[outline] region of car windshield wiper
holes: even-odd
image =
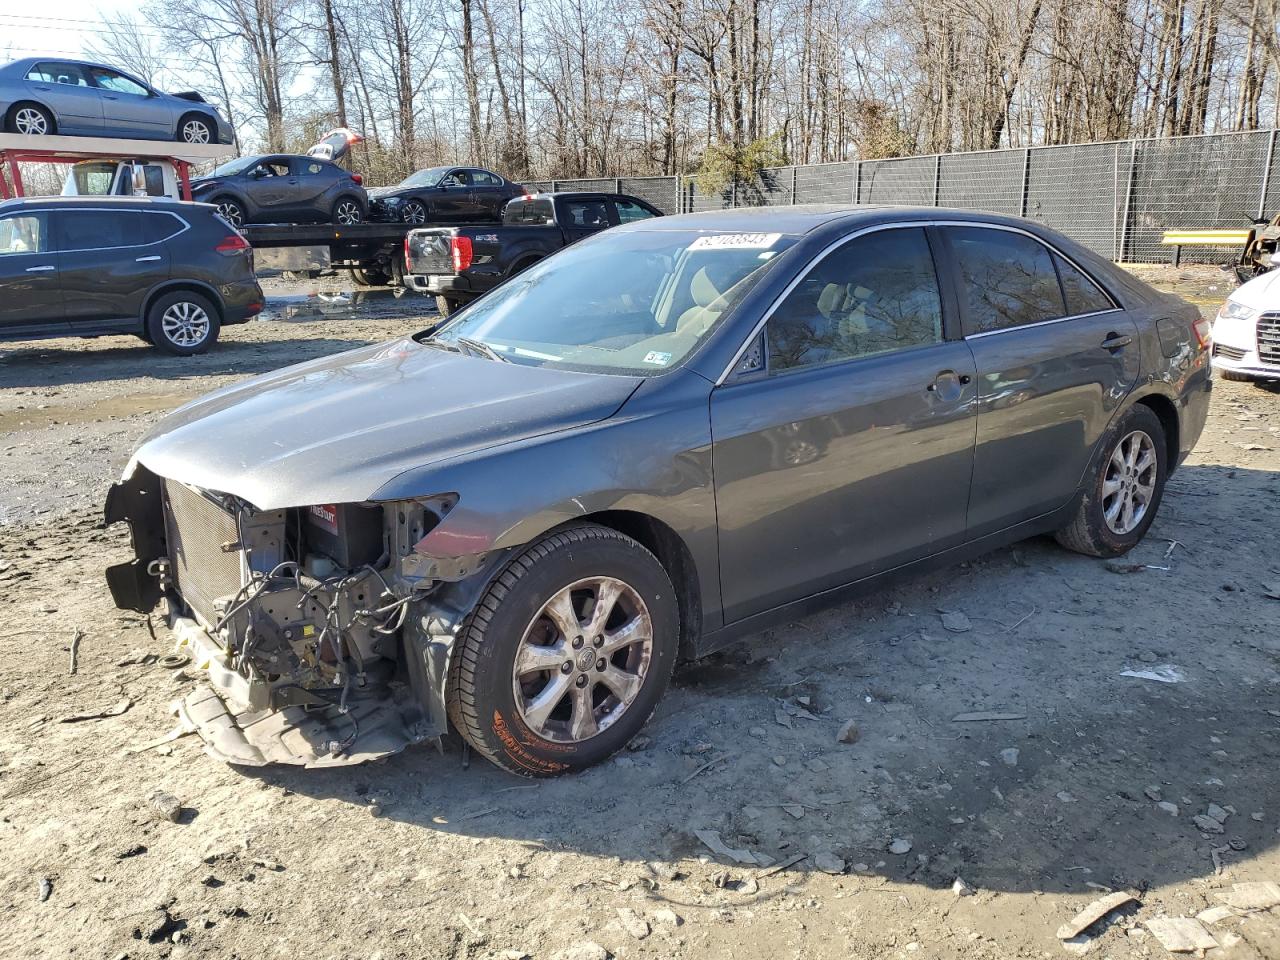
[[[469,351],[479,354],[487,358],[501,362],[512,362],[509,358],[499,352],[490,345],[481,341],[464,337],[458,337],[455,342],[469,349]]]

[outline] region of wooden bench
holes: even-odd
[[[1173,247],[1172,266],[1180,266],[1181,249],[1184,246],[1233,247],[1242,249],[1251,234],[1249,229],[1212,229],[1208,230],[1168,230],[1162,234],[1161,245]]]

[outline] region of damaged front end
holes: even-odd
[[[387,503],[323,504],[262,511],[239,498],[165,479],[137,463],[108,494],[104,520],[129,524],[136,558],[107,570],[107,581],[117,606],[147,613],[162,601],[180,650],[207,672],[208,682],[175,705],[180,718],[200,734],[210,754],[232,764],[284,763],[314,766],[353,764],[386,756],[446,732],[444,690],[453,638],[498,558],[489,555],[440,561],[419,552],[422,541],[456,504],[455,494]]]

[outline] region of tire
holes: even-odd
[[[244,207],[238,200],[228,196],[220,196],[211,199],[209,202],[217,206],[219,214],[233,227],[238,229],[246,223],[247,215]]]
[[[365,222],[365,210],[359,200],[353,197],[341,197],[334,203],[330,219],[333,224],[344,226],[356,225]]]
[[[518,263],[507,276],[510,277],[520,274],[540,261],[543,257],[534,257]]]
[[[403,205],[400,212],[401,220],[406,223],[421,224],[426,223],[430,218],[430,210],[421,200],[411,199]]]
[[[465,304],[458,299],[445,297],[444,295],[436,295],[435,300],[438,314],[443,318],[448,318]]]
[[[680,621],[673,586],[659,561],[639,543],[612,529],[585,523],[548,534],[528,546],[494,579],[465,623],[452,654],[446,698],[451,723],[476,751],[505,770],[527,777],[544,777],[582,770],[614,754],[643,727],[667,687],[678,651]],[[588,615],[604,584],[617,592],[601,626]],[[557,598],[569,598],[557,622],[573,623],[564,630],[548,612]],[[611,634],[622,645],[610,653]],[[516,671],[518,653],[525,666],[518,677]]]
[[[1109,431],[1102,448],[1103,452],[1071,522],[1055,533],[1056,540],[1069,550],[1095,557],[1115,557],[1125,554],[1140,542],[1154,520],[1162,498],[1168,471],[1165,433],[1159,418],[1145,405],[1137,404],[1125,413]],[[1132,505],[1132,514],[1126,513],[1126,502]]]
[[[369,287],[387,285],[391,279],[391,274],[378,265],[349,268],[349,272],[353,280],[357,285]]]
[[[216,143],[217,135],[215,127],[207,118],[196,115],[189,115],[183,117],[179,123],[175,139],[180,142],[192,144],[211,144]]]
[[[51,112],[35,103],[25,102],[14,105],[10,110],[5,123],[6,131],[18,134],[35,136],[56,134],[56,123]]]
[[[146,336],[159,350],[173,355],[188,356],[204,352],[216,342],[220,328],[219,314],[206,296],[185,290],[162,295],[150,306],[146,321]]]

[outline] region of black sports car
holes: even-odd
[[[317,157],[296,155],[244,156],[216,168],[210,175],[192,182],[193,200],[215,204],[223,217],[236,227],[253,223],[302,223],[313,222],[349,225],[364,222],[369,201],[359,175],[350,173],[333,163]]]
[[[525,188],[491,171],[473,167],[440,166],[418,171],[395,186],[369,190],[370,214],[373,219],[421,224],[466,223],[489,221],[501,222],[503,208],[508,201],[525,193]]]

